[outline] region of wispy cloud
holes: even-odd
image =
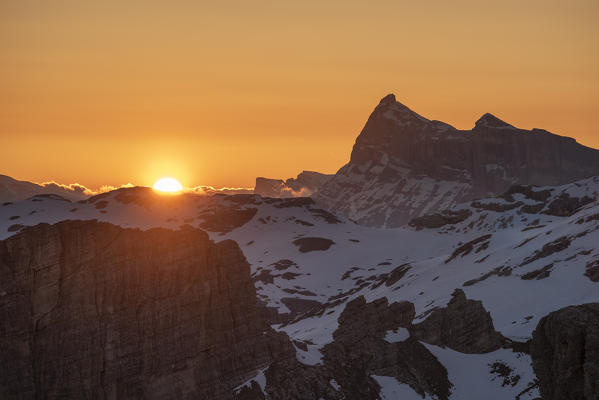
[[[231,187],[214,188],[213,186],[199,185],[201,186],[197,186],[190,188],[184,190],[184,191],[197,194],[202,194],[206,195],[215,194],[253,194],[253,188]]]
[[[54,181],[47,181],[49,182],[36,183],[43,187],[57,191],[62,191],[73,194],[78,195],[87,196],[91,196],[111,191],[116,189],[130,187],[134,187],[135,185],[128,183],[120,186],[104,185],[97,190],[90,189],[83,185],[78,183],[64,184],[59,183]]]
[[[309,197],[313,192],[309,189],[305,187],[302,187],[302,188],[298,190],[294,190],[294,189],[288,186],[281,188],[280,196],[278,197]]]
[[[88,195],[95,194],[95,193],[83,185],[77,183],[67,184],[68,185],[58,183],[53,181],[38,183],[38,185],[51,189],[60,190],[76,193]]]

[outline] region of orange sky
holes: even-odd
[[[0,3],[0,173],[26,180],[76,182],[95,188],[105,184],[117,185],[129,182],[150,185],[162,175],[173,175],[185,185],[253,186],[255,176],[290,177],[305,169],[333,173],[348,160],[353,142],[373,108],[384,95],[393,91],[399,100],[424,116],[448,122],[459,128],[471,128],[478,117],[488,111],[522,128],[540,127],[562,135],[572,136],[585,145],[599,147],[599,1],[488,1],[475,0],[437,1],[224,1],[212,2],[179,0],[163,1],[5,0]]]

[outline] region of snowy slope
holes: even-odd
[[[60,185],[53,182],[38,184],[26,181],[20,181],[5,175],[0,175],[0,204],[6,202],[22,201],[35,195],[50,194],[60,195],[71,200],[81,200],[87,198],[86,188],[78,184],[64,185]]]
[[[416,314],[415,323],[424,320],[434,308],[446,306],[456,288],[463,289],[468,299],[480,300],[491,316],[496,330],[509,339],[527,341],[542,316],[565,306],[599,301],[597,286],[599,263],[599,176],[556,188],[519,188],[507,196],[458,205],[454,210],[462,210],[460,220],[434,228],[424,227],[429,222],[416,221],[410,226],[394,229],[378,229],[361,226],[320,209],[308,198],[270,199],[255,195],[205,196],[188,194],[177,196],[160,195],[147,188],[121,189],[79,202],[72,202],[56,196],[35,197],[17,203],[0,206],[0,240],[14,234],[22,227],[71,219],[95,219],[143,229],[160,226],[175,229],[186,223],[207,230],[214,241],[232,239],[238,242],[250,264],[259,299],[281,314],[274,328],[286,332],[295,343],[298,361],[308,365],[322,364],[321,348],[333,340],[339,316],[348,302],[362,295],[368,302],[385,296],[390,302],[407,301],[414,303]],[[503,349],[487,354],[465,354],[431,345],[426,346],[449,371],[453,399],[474,398],[512,398],[523,391],[522,398],[534,398],[538,392],[531,386],[534,377],[528,355]],[[375,380],[382,386],[381,398],[391,398],[400,393],[408,398],[423,398],[407,386],[394,382],[394,378],[376,376]],[[506,384],[493,368],[494,363],[509,365],[515,378]],[[388,332],[389,341],[405,339],[405,332]]]

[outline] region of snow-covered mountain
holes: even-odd
[[[85,187],[78,185],[72,185],[66,186],[53,183],[46,183],[41,185],[26,181],[19,181],[5,175],[0,175],[0,203],[19,201],[24,200],[32,196],[45,194],[52,195],[59,195],[70,200],[81,200],[90,197],[85,192]]]
[[[392,94],[382,99],[369,118],[355,143],[349,163],[344,166],[313,195],[314,199],[325,208],[365,225],[381,227],[395,227],[403,225],[415,217],[447,209],[461,202],[501,194],[513,184],[534,185],[561,185],[599,174],[599,151],[577,144],[574,139],[556,135],[541,129],[523,130],[515,127],[490,114],[483,115],[471,130],[458,130],[445,123],[424,118],[396,100]]]
[[[342,216],[323,210],[310,198],[273,199],[252,195],[160,195],[147,188],[124,188],[76,202],[55,196],[40,196],[0,207],[0,272],[3,282],[0,308],[8,318],[17,318],[5,308],[22,293],[57,287],[64,302],[72,302],[80,310],[99,308],[98,297],[107,298],[96,289],[95,304],[86,305],[78,291],[86,291],[69,280],[86,271],[86,261],[65,248],[67,258],[61,257],[60,245],[55,257],[61,267],[54,284],[42,272],[49,267],[42,263],[37,275],[18,271],[37,262],[39,253],[18,257],[13,254],[43,228],[44,244],[58,234],[40,223],[54,224],[66,220],[98,220],[126,228],[138,228],[148,232],[159,227],[181,232],[181,240],[190,237],[189,228],[204,230],[215,243],[236,242],[246,258],[261,311],[275,332],[264,326],[248,328],[246,335],[236,330],[237,340],[246,340],[250,332],[262,329],[272,343],[286,342],[267,351],[258,339],[247,340],[244,345],[257,361],[253,370],[242,350],[232,344],[230,357],[244,359],[238,370],[227,370],[228,391],[210,398],[263,399],[535,399],[541,391],[545,399],[560,399],[560,391],[577,378],[585,394],[597,390],[597,361],[581,360],[570,354],[594,351],[599,332],[592,308],[561,309],[599,301],[599,176],[556,187],[513,186],[499,197],[459,203],[445,211],[412,219],[408,225],[390,230],[359,225]],[[167,308],[156,309],[171,332],[180,332],[177,349],[188,362],[174,364],[172,376],[156,364],[151,381],[178,386],[182,394],[191,387],[205,394],[215,381],[198,390],[191,375],[195,355],[185,353],[185,346],[192,346],[185,325],[172,325],[178,309],[170,299]],[[101,347],[105,363],[128,358],[123,339],[111,338]],[[586,323],[569,323],[571,337],[587,337],[586,342],[557,339],[564,331],[554,328],[566,318]],[[191,290],[174,275],[163,272],[164,288],[183,286],[171,296]],[[101,254],[111,254],[128,229],[101,245]],[[19,290],[9,285],[16,273],[34,281]],[[106,318],[123,306],[115,303],[100,314]],[[172,297],[148,291],[153,302]],[[173,242],[173,258],[186,249]],[[116,252],[119,265],[128,263],[129,257]],[[148,390],[150,383],[131,382],[141,390]],[[53,322],[43,315],[33,327]],[[205,303],[222,305],[226,295]],[[559,347],[564,340],[571,344],[570,353]],[[157,351],[168,344],[157,341],[151,345]],[[221,322],[214,322],[201,329],[217,329]],[[244,279],[241,272],[225,286]],[[150,398],[169,398],[163,394],[151,392]],[[12,372],[11,379],[26,379],[24,375]],[[211,347],[218,350],[222,344],[216,338]],[[47,294],[36,297],[36,303],[48,298]],[[75,260],[78,265],[67,265],[65,260]],[[561,367],[573,372],[562,375]]]
[[[286,180],[260,177],[256,178],[254,193],[266,197],[278,197],[282,198],[293,197],[304,197],[309,196],[316,192],[320,187],[330,179],[333,175],[320,173],[313,171],[303,171],[295,178],[290,178]]]

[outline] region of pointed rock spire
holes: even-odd
[[[379,104],[380,105],[385,106],[387,105],[396,103],[396,99],[395,95],[391,93],[382,98]]]
[[[420,123],[424,122],[427,123],[431,121],[413,111],[405,105],[397,101],[394,94],[389,94],[382,98],[372,115],[377,115],[383,116],[383,118],[395,120],[397,122],[402,125],[411,121],[417,121]]]
[[[509,124],[489,113],[485,113],[482,117],[477,120],[475,124],[475,128],[516,128]]]

